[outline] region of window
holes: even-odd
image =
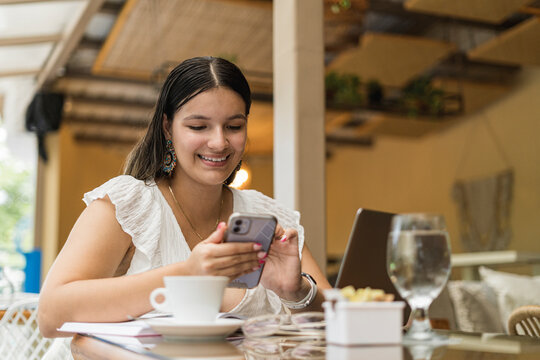
[[[8,146],[7,140],[8,132],[5,128],[0,127],[0,268],[4,270],[4,275],[8,277],[14,285],[16,289],[20,290],[24,277],[25,260],[21,252],[27,252],[33,249],[34,225],[33,227],[34,213],[35,183],[35,162],[14,157]]]

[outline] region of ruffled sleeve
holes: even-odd
[[[147,271],[160,265],[161,264],[153,264],[156,258],[155,254],[158,250],[161,224],[161,213],[162,209],[158,200],[159,190],[153,181],[145,183],[145,182],[128,175],[122,175],[112,179],[95,189],[85,194],[83,199],[87,206],[94,200],[103,198],[107,195],[116,208],[116,218],[124,232],[131,236],[134,245],[136,249],[135,253],[132,259],[132,267],[136,263],[137,272]]]

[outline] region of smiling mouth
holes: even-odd
[[[200,155],[197,156],[203,160],[217,163],[222,162],[228,159],[230,155],[229,155],[222,157],[209,157],[198,154]]]

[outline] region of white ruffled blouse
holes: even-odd
[[[139,273],[173,263],[187,260],[191,252],[172,210],[154,181],[145,182],[128,175],[122,175],[112,179],[95,189],[85,194],[83,200],[88,205],[94,200],[108,196],[116,208],[116,218],[124,231],[131,236],[135,249],[127,275]],[[290,210],[282,206],[274,200],[255,190],[238,190],[230,187],[233,195],[233,212],[243,212],[257,214],[270,214],[275,215],[283,229],[292,228],[298,230],[299,251],[301,256],[304,240],[304,231],[299,222],[300,218],[299,212]],[[284,313],[288,311],[275,293],[260,285],[252,289],[248,289],[243,299],[231,312],[242,316],[252,316],[269,313]]]

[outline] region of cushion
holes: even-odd
[[[454,313],[453,305],[450,297],[449,292],[446,286],[442,291],[440,295],[433,301],[429,309],[428,313],[429,317],[432,322],[432,326],[437,327],[437,325],[441,325],[437,328],[452,330],[458,330]]]
[[[527,305],[540,305],[540,276],[535,277],[513,274],[497,271],[484,267],[480,267],[479,272],[481,277],[486,284],[490,286],[495,293],[498,304],[500,320],[503,325],[505,330],[508,331],[507,327],[507,323],[509,316],[513,310],[520,306]]]
[[[504,331],[503,325],[500,319],[498,304],[496,299],[495,292],[486,283],[479,281],[452,281],[448,283],[448,290],[453,304],[456,323],[459,330],[469,332],[476,332],[499,333]]]

